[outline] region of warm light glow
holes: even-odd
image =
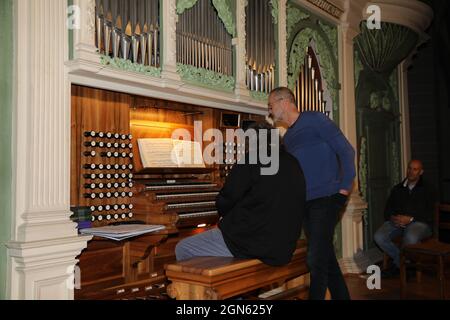
[[[148,127],[156,128],[169,129],[185,128],[188,130],[192,128],[193,128],[193,126],[185,124],[176,123],[164,122],[155,121],[141,120],[131,120],[130,123],[131,126]]]
[[[207,224],[200,224],[196,227],[199,228],[203,228],[207,226]]]

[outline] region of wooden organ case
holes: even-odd
[[[79,257],[80,286],[75,292],[75,299],[165,299],[166,278],[164,274],[164,264],[175,261],[174,247],[183,238],[207,230],[217,223],[218,217],[215,205],[215,198],[223,184],[230,163],[207,165],[203,168],[143,168],[138,145],[138,138],[170,138],[175,129],[184,129],[191,133],[193,138],[198,133],[194,128],[195,121],[201,121],[203,133],[210,128],[228,129],[262,119],[261,116],[226,111],[78,86],[72,86],[71,159],[71,204],[73,208],[85,208],[93,227],[115,224],[142,223],[164,225],[167,229],[121,241],[94,237]],[[236,153],[235,144],[228,146],[225,141],[223,151]],[[208,145],[204,141],[203,148]]]

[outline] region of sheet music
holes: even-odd
[[[186,167],[205,168],[205,164],[203,160],[202,151],[200,143],[196,142],[180,140],[173,140],[178,166],[186,168]]]
[[[144,168],[170,168],[174,167],[191,168],[193,167],[198,168],[205,168],[205,164],[202,155],[202,149],[200,143],[193,141],[176,140],[164,138],[150,138],[146,139],[138,139],[138,143],[142,162]]]
[[[144,234],[153,232],[165,229],[165,226],[161,225],[149,225],[135,224],[126,225],[108,226],[93,228],[81,229],[80,232],[82,234],[87,234],[119,241]]]
[[[150,139],[138,139],[138,144],[141,158],[142,162],[144,168],[151,168],[178,167],[178,162],[176,157],[173,157],[172,151],[174,146],[172,139],[162,139],[152,138]]]

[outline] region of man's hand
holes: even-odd
[[[412,216],[401,215],[397,215],[395,216],[391,216],[391,220],[396,226],[401,227],[406,227],[409,223],[410,225]]]
[[[342,190],[339,190],[339,194],[340,193],[348,197],[349,195],[349,191],[344,189],[340,189]]]

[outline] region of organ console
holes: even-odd
[[[214,225],[218,219],[218,213],[215,207],[215,199],[220,189],[220,184],[212,182],[210,174],[215,169],[193,170],[181,170],[175,169],[161,171],[157,170],[152,171],[156,174],[145,174],[135,179],[136,182],[142,185],[140,193],[135,197],[134,202],[135,207],[134,211],[137,218],[141,218],[152,224],[165,224],[171,230],[175,230],[181,228],[194,227],[200,224]]]
[[[175,261],[174,248],[181,239],[213,227],[218,221],[218,213],[215,207],[215,199],[221,188],[228,171],[237,160],[239,141],[225,141],[223,148],[225,164],[207,164],[203,167],[144,167],[138,140],[152,138],[170,138],[174,130],[184,129],[191,133],[192,138],[196,137],[194,123],[201,120],[203,132],[214,127],[223,130],[241,127],[243,122],[248,123],[264,118],[260,116],[225,111],[179,103],[135,96],[73,85],[72,89],[71,202],[72,207],[86,207],[89,214],[88,218],[93,227],[117,224],[141,223],[164,225],[164,230],[120,241],[94,237],[78,258],[81,277],[81,289],[75,291],[75,299],[165,299],[167,280],[164,274],[164,264]],[[120,149],[119,157],[114,157],[114,151],[107,150],[108,143],[117,143],[127,145],[127,149]],[[96,143],[103,142],[104,148],[96,147],[96,154],[89,157],[92,147],[89,142],[95,139]],[[203,142],[202,150],[214,142]],[[102,157],[110,152],[112,157]]]

